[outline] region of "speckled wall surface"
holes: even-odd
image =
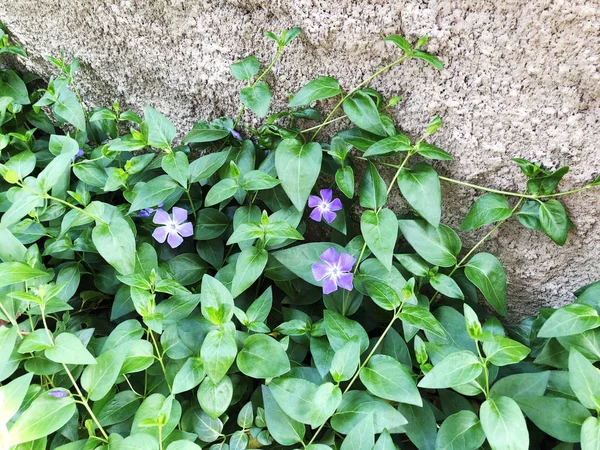
[[[348,89],[394,57],[394,47],[381,41],[386,34],[403,34],[413,40],[426,33],[432,38],[427,49],[443,58],[447,68],[442,74],[415,61],[393,69],[373,84],[386,95],[404,94],[404,101],[395,113],[398,125],[411,135],[419,133],[433,114],[441,115],[446,125],[435,141],[457,158],[454,162],[436,165],[440,173],[495,188],[518,191],[524,189],[524,179],[509,158],[516,156],[537,160],[552,168],[571,164],[564,189],[587,183],[600,171],[600,4],[590,0],[554,1],[503,1],[465,0],[424,2],[389,0],[331,1],[303,0],[157,1],[5,0],[0,3],[0,18],[32,57],[26,67],[47,76],[53,71],[39,55],[58,54],[61,48],[83,62],[78,85],[89,104],[109,104],[116,98],[140,111],[149,102],[168,116],[184,132],[198,119],[236,114],[240,82],[230,77],[229,64],[252,53],[267,62],[274,50],[262,32],[300,26],[304,31],[270,76],[276,108],[311,78],[323,75],[337,76]],[[506,224],[485,247],[504,262],[509,282],[509,309],[512,319],[534,312],[539,306],[563,304],[573,299],[572,290],[600,278],[600,192],[590,190],[565,200],[576,226],[562,250],[541,234],[525,229],[515,221]],[[444,183],[445,207],[443,221],[457,227],[479,193]],[[485,229],[461,235],[466,249],[489,230]],[[392,202],[399,213],[405,208],[398,197]]]

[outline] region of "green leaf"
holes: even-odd
[[[505,220],[511,216],[512,212],[507,200],[504,196],[497,194],[486,194],[478,199],[473,205],[461,225],[459,230],[464,231],[474,229],[489,224]]]
[[[0,410],[0,424],[7,424],[19,409],[24,400],[33,377],[33,373],[28,373],[9,382],[0,387],[0,398],[2,398],[2,407]],[[8,361],[8,356],[2,360],[4,361]]]
[[[231,379],[227,376],[224,376],[219,382],[214,383],[208,378],[204,379],[197,392],[197,398],[202,409],[212,418],[218,418],[229,408],[233,394],[233,387]]]
[[[86,124],[85,115],[82,106],[77,97],[66,85],[65,85],[60,88],[56,94],[56,101],[52,107],[54,114],[63,120],[68,122],[81,131],[86,131]]]
[[[360,183],[358,191],[360,205],[365,208],[372,209],[377,209],[385,205],[387,198],[387,187],[383,179],[379,173],[375,165],[369,162],[368,166]]]
[[[498,397],[500,398],[486,400],[481,406],[480,415],[481,424],[492,450],[529,450],[529,435],[525,420],[516,402],[508,397]]]
[[[336,183],[338,187],[342,192],[347,197],[351,199],[354,197],[355,188],[354,173],[352,167],[348,166],[337,169],[335,176]]]
[[[167,118],[155,109],[150,106],[146,106],[145,115],[145,120],[148,125],[148,143],[153,147],[163,149],[170,149],[173,140],[176,134],[176,128]]]
[[[230,131],[225,129],[211,128],[194,128],[185,136],[182,142],[185,144],[190,143],[200,143],[213,142],[224,138],[230,135]],[[215,154],[220,154],[220,152]]]
[[[280,180],[276,179],[264,172],[260,170],[254,170],[244,174],[242,182],[241,187],[247,191],[256,191],[261,190],[270,189],[280,184]]]
[[[92,240],[96,248],[102,257],[122,275],[127,275],[133,273],[135,269],[135,260],[136,250],[135,237],[129,225],[120,212],[117,209],[110,222],[97,225],[92,229]]]
[[[250,80],[259,72],[260,66],[258,59],[252,55],[229,66],[232,74],[236,79],[241,80]]]
[[[205,206],[209,207],[218,204],[223,201],[230,199],[237,192],[239,188],[238,183],[235,179],[229,178],[221,180],[210,189],[207,194],[205,198]]]
[[[223,151],[219,152],[213,153],[200,157],[189,164],[190,181],[194,183],[210,177],[220,168],[224,165],[227,160],[229,155],[229,151]]]
[[[356,372],[360,361],[360,345],[358,337],[353,337],[334,353],[329,370],[329,371],[334,381],[337,383],[351,379]]]
[[[65,174],[70,171],[73,158],[79,150],[78,142],[67,136],[51,135],[49,143],[49,147],[56,156],[40,173],[37,178],[40,189],[44,192],[46,192],[53,188]]]
[[[188,391],[199,385],[206,376],[201,359],[197,357],[189,357],[184,364],[174,377],[172,390],[174,395],[176,394]]]
[[[279,378],[269,383],[269,388],[271,393],[284,413],[292,419],[305,424],[311,423],[312,416],[316,411],[312,400],[315,398],[318,386],[311,382],[303,379],[293,378]]]
[[[380,260],[387,270],[391,270],[394,249],[396,242],[398,231],[398,222],[396,216],[391,210],[385,208],[376,213],[370,210],[364,211],[361,217],[361,232],[369,248],[376,257]]]
[[[403,168],[397,180],[401,193],[409,204],[430,224],[434,227],[438,227],[441,215],[441,188],[437,172],[428,164],[424,163],[419,163],[410,168]]]
[[[506,294],[506,277],[502,265],[495,256],[489,253],[479,253],[471,258],[465,267],[465,274],[468,279],[477,286],[484,296],[496,311],[505,317],[507,313]]]
[[[97,412],[97,418],[102,426],[108,426],[125,421],[133,416],[139,407],[141,402],[140,397],[130,390],[117,393],[112,399],[102,406],[102,408],[98,414]]]
[[[582,426],[581,433],[581,446],[582,450],[596,450],[600,449],[600,420],[594,417],[590,417],[586,419]]]
[[[369,95],[362,91],[356,91],[351,98],[346,98],[343,103],[344,112],[348,117],[352,123],[362,129],[380,136],[389,136],[395,133],[393,126],[391,128],[384,126],[376,106],[373,100]]]
[[[460,239],[452,229],[442,224],[437,228],[422,220],[398,220],[399,226],[402,233],[408,242],[422,258],[433,265],[448,267],[454,266],[457,262],[456,257],[460,251],[461,247]]]
[[[473,381],[482,372],[483,368],[482,364],[472,352],[466,351],[461,351],[450,354],[437,364],[419,382],[418,386],[424,388],[439,389],[453,387]]]
[[[341,445],[340,450],[371,450],[375,444],[374,437],[375,432],[374,430],[373,417],[369,415],[361,420],[347,435]]]
[[[59,363],[81,365],[92,365],[97,363],[96,360],[93,356],[86,348],[79,338],[71,333],[65,332],[58,335],[55,339],[54,346],[45,350],[45,356],[50,360]]]
[[[326,329],[326,333],[331,346],[335,351],[339,350],[342,346],[354,337],[358,338],[360,346],[360,353],[364,352],[368,346],[368,335],[362,326],[357,322],[347,318],[336,312],[328,310],[324,310],[324,320]]]
[[[429,271],[429,266],[426,261],[419,256],[415,254],[394,254],[395,258],[399,261],[402,266],[412,274],[416,276],[423,277],[428,275]]]
[[[12,284],[19,283],[35,278],[40,277],[47,276],[47,273],[29,266],[20,262],[4,262],[0,264],[0,287],[8,286]]]
[[[493,340],[484,342],[483,347],[488,361],[489,361],[496,366],[503,366],[511,364],[516,364],[522,360],[530,353],[530,349],[522,344],[516,341],[500,335],[494,335]]]
[[[399,404],[398,411],[407,419],[408,423],[402,428],[410,440],[418,449],[427,450],[432,450],[435,448],[437,427],[436,426],[436,419],[429,403],[424,402],[422,407],[413,405]]]
[[[459,299],[464,300],[464,295],[462,291],[458,285],[453,279],[446,275],[438,273],[429,279],[430,283],[433,288],[442,294],[450,298],[455,298]]]
[[[105,397],[111,390],[119,374],[127,354],[122,347],[117,347],[101,354],[96,360],[96,364],[88,366],[85,368],[81,376],[81,385],[88,393],[88,398],[93,401],[98,401]]]
[[[421,307],[415,306],[405,306],[398,315],[399,318],[418,328],[433,334],[443,339],[447,337],[445,330],[435,317],[427,310]]]
[[[129,210],[130,213],[136,211],[146,208],[155,207],[169,196],[177,191],[181,191],[181,187],[170,177],[166,175],[161,175],[145,183],[138,192]]]
[[[391,35],[384,38],[384,41],[393,43],[407,54],[411,53],[411,46],[408,40],[402,36],[398,35]]]
[[[260,81],[250,87],[246,87],[240,91],[241,100],[244,105],[250,109],[260,117],[265,117],[269,109],[271,100],[271,92],[267,84],[262,81]]]
[[[208,377],[215,383],[219,382],[225,375],[233,363],[237,353],[237,345],[234,337],[230,332],[219,330],[211,330],[208,334],[202,344],[200,355],[204,365],[204,369]]]
[[[436,444],[436,450],[476,450],[485,442],[485,435],[478,417],[471,411],[460,411],[448,417],[447,417],[442,424],[437,435]]]
[[[538,396],[534,397],[523,397],[516,400],[525,414],[536,426],[549,435],[561,441],[574,443],[580,441],[581,428],[586,419],[590,417],[589,411],[583,406],[577,402],[564,398]]]
[[[380,433],[385,429],[394,429],[406,424],[407,420],[404,417],[398,410],[382,399],[373,396],[364,391],[348,391],[343,395],[342,400],[336,412],[333,416],[330,422],[333,429],[338,432],[344,434],[349,434],[366,416],[372,416],[374,421],[374,427],[375,433]]]
[[[418,150],[418,154],[427,158],[435,160],[453,160],[453,157],[442,149],[433,145],[425,143],[421,143]]]
[[[408,137],[402,134],[399,134],[385,138],[379,141],[370,146],[364,154],[365,157],[378,156],[388,156],[397,152],[406,152],[411,151],[412,148],[410,140]]]
[[[490,393],[490,397],[497,398],[503,396],[518,399],[519,397],[536,396],[541,396],[545,394],[551,371],[544,372],[530,373],[522,373],[507,376],[495,382],[491,388]]]
[[[600,410],[600,373],[596,367],[584,356],[575,349],[571,348],[569,356],[569,378],[570,386],[582,405],[589,409]]]
[[[539,222],[542,230],[557,244],[561,246],[565,244],[569,227],[569,223],[567,215],[562,203],[554,199],[548,200],[550,201],[540,203],[539,212]]]
[[[185,189],[187,188],[190,171],[187,155],[183,152],[176,152],[172,153],[168,153],[163,156],[161,164],[163,169],[167,174],[181,185]]]
[[[0,97],[11,97],[13,102],[22,105],[29,105],[30,103],[28,91],[26,84],[15,71],[8,69],[0,70]]]
[[[43,437],[49,435],[63,427],[71,418],[75,414],[77,409],[74,398],[71,395],[63,398],[55,398],[47,392],[44,392],[32,402],[28,409],[21,414],[10,430],[9,437],[9,445],[13,446],[25,442],[33,441]]]
[[[595,308],[585,304],[573,303],[555,311],[543,325],[538,333],[538,337],[545,338],[557,337],[574,335],[600,326],[600,318]]]
[[[196,224],[194,228],[194,239],[197,240],[205,241],[214,239],[222,235],[229,227],[230,223],[225,214],[215,209],[209,208],[203,208],[198,211],[197,216]]]
[[[201,309],[202,315],[214,325],[222,325],[231,320],[233,315],[234,303],[232,296],[226,287],[218,280],[207,274],[202,277],[201,295]]]
[[[378,397],[407,404],[422,406],[423,403],[412,374],[409,370],[394,358],[386,355],[374,355],[360,373],[360,380],[370,392]]]
[[[320,261],[320,255],[324,253],[328,248],[334,248],[340,254],[345,252],[344,248],[336,244],[332,244],[323,242],[317,242],[298,245],[290,248],[273,252],[271,255],[285,267],[291,271],[297,276],[301,278],[305,281],[316,286],[320,286],[321,282],[316,281],[312,272],[311,265]]]
[[[283,189],[296,208],[300,211],[304,210],[309,196],[312,189],[315,184],[321,170],[322,154],[321,146],[317,143],[312,142],[304,145],[299,141],[295,139],[285,139],[278,146],[275,152],[275,163],[278,177],[281,181]]]
[[[290,370],[290,362],[281,344],[269,336],[261,334],[256,334],[247,338],[242,349],[237,358],[237,365],[241,372],[250,377],[255,378],[272,378],[280,376],[286,373]]]
[[[268,259],[268,254],[266,250],[253,247],[248,247],[243,250],[237,260],[235,274],[232,282],[231,289],[233,297],[236,297],[250,287],[259,277],[263,272]]]
[[[263,385],[261,388],[265,411],[265,418],[267,427],[269,432],[276,442],[282,445],[292,445],[303,441],[305,430],[305,426],[299,422],[292,419],[284,413],[270,391],[269,387]]]
[[[412,56],[415,58],[425,60],[429,64],[435,68],[439,70],[443,70],[444,66],[441,60],[434,56],[424,51],[418,49],[414,49]]]
[[[342,92],[339,86],[339,82],[335,78],[324,76],[311,81],[304,86],[293,98],[289,103],[288,107],[294,107],[308,105],[313,102],[322,99],[330,98],[339,94]]]

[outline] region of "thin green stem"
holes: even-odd
[[[170,392],[172,393],[172,388],[168,380],[166,369],[164,364],[162,355],[161,354],[157,343],[152,330],[148,328],[147,332],[151,338],[154,347],[157,355],[156,357],[161,367],[167,383],[169,391]]]
[[[190,192],[190,188],[189,187],[186,191],[187,197],[189,201],[192,211],[195,220],[196,218],[197,220],[197,215],[194,203],[191,196]]]
[[[2,304],[1,302],[0,304],[0,308],[4,314],[10,322],[14,327],[17,327],[18,325],[15,318],[12,317]],[[33,330],[33,327],[32,328]]]
[[[252,86],[253,86],[257,83],[269,73],[272,69],[280,57],[282,53],[284,47],[278,44],[278,48],[276,54],[274,58],[270,64],[260,76],[253,82]]]
[[[400,63],[406,59],[410,57],[410,55],[405,55],[400,58],[385,66],[367,78],[350,91],[344,96],[340,100],[334,107],[329,114],[322,123],[318,127],[310,140],[313,141],[320,132],[322,128],[326,125],[333,115],[346,99],[351,96],[362,87],[368,84],[372,80],[378,76],[392,67]]]
[[[486,383],[484,393],[484,394],[487,399],[489,395],[489,373],[487,367],[487,361],[483,356],[480,349],[479,342],[478,340],[475,340],[475,342],[478,354],[484,370]]]
[[[320,124],[300,131],[300,133],[305,133],[318,129],[322,127],[330,124],[344,119],[348,116],[344,115],[327,121]]]

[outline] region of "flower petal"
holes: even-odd
[[[324,263],[316,263],[311,266],[311,267],[313,275],[316,281],[319,281],[326,277],[330,275],[331,271],[331,267],[328,265]]]
[[[174,221],[178,224],[180,224],[186,221],[188,216],[188,212],[185,209],[177,207],[173,207],[172,212]]]
[[[322,199],[319,197],[312,195],[310,195],[308,201],[308,205],[311,209],[312,208],[319,206],[322,202]]]
[[[353,275],[350,273],[344,273],[346,274],[341,274],[338,278],[338,285],[344,289],[350,291],[353,289]]]
[[[167,241],[169,245],[171,248],[175,248],[182,244],[183,243],[183,239],[180,235],[175,232],[171,232],[173,233],[169,233],[169,235]]]
[[[188,237],[193,235],[193,227],[191,222],[185,222],[185,223],[178,225],[176,229],[179,234],[184,237]]]
[[[152,221],[156,224],[160,224],[165,225],[171,223],[171,218],[167,212],[163,210],[158,210],[154,216]]]
[[[334,221],[337,215],[336,213],[328,210],[324,210],[326,211],[323,211],[323,216],[328,224]]]
[[[332,278],[327,278],[323,280],[323,293],[325,294],[329,294],[337,290],[338,286]]]
[[[336,198],[330,203],[329,208],[332,211],[337,211],[343,209],[343,206],[341,200],[338,198]]]
[[[332,198],[332,190],[330,189],[322,189],[321,191],[320,189],[320,194],[323,200],[328,203],[331,202]]]
[[[309,216],[311,219],[317,222],[320,222],[322,219],[322,210],[319,208],[315,208],[311,213]]]
[[[169,235],[168,229],[165,225],[164,227],[159,227],[154,230],[152,234],[153,238],[160,243],[164,243],[167,238],[168,233]]]
[[[347,253],[342,253],[339,260],[339,269],[344,272],[348,272],[351,271],[356,261],[354,257]]]
[[[331,266],[336,266],[338,263],[340,256],[333,247],[328,248],[323,254],[320,255],[320,259]]]

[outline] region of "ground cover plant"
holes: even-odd
[[[373,78],[406,61],[441,70],[443,62],[425,51],[426,37],[413,44],[399,35],[386,38],[399,57],[352,89],[343,89],[333,77],[319,77],[297,90],[284,110],[270,115],[271,95],[267,75],[300,29],[266,34],[276,45],[274,61],[264,66],[252,55],[230,66],[233,77],[248,85],[241,90],[239,116],[197,122],[179,144],[174,125],[149,105],[143,117],[119,107],[85,109],[75,85],[78,60],[49,58],[62,72],[45,85],[36,76],[0,69],[0,449],[120,450],[267,449],[345,450],[454,449],[600,448],[600,373],[595,365],[600,358],[599,283],[581,288],[574,303],[558,309],[543,308],[537,317],[507,326],[498,318],[507,314],[506,276],[500,260],[479,248],[506,220],[514,220],[563,246],[572,225],[560,197],[597,186],[600,178],[572,191],[556,192],[568,166],[552,172],[524,159],[513,160],[528,182],[525,192],[505,192],[439,176],[433,166],[453,157],[433,143],[442,120],[435,116],[419,136],[406,136],[388,114],[402,99],[383,95],[367,86]],[[459,227],[464,231],[486,226],[490,231],[471,249],[463,249],[457,232],[440,222],[442,183],[457,183],[483,192]],[[408,206],[401,216],[385,206],[392,191],[400,191]],[[26,57],[24,51],[1,34],[0,52]],[[338,121],[348,126],[330,139],[322,138],[325,126]],[[264,119],[260,127],[242,126],[241,119],[251,114]],[[335,103],[325,118],[319,110],[325,98]],[[353,207],[361,216],[356,226],[349,216]]]

